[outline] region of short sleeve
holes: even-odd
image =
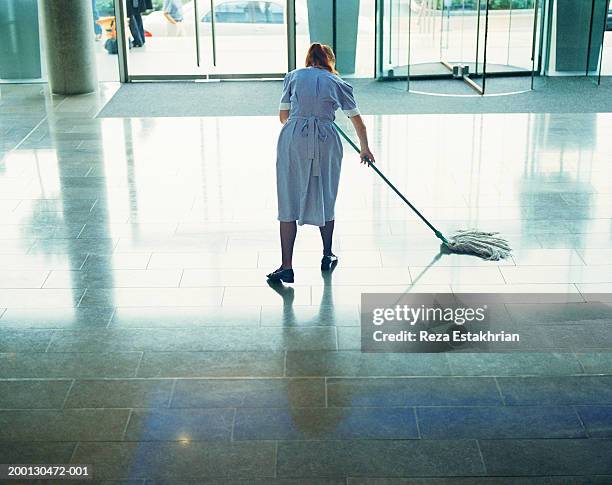
[[[349,84],[343,81],[338,84],[338,94],[340,106],[343,111],[348,117],[352,117],[360,114],[360,112],[355,101],[353,93],[353,87]]]
[[[291,71],[285,75],[283,86],[283,89],[279,106],[279,110],[289,110],[291,106],[290,100],[291,96]]]

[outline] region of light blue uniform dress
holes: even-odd
[[[332,124],[335,118],[335,112],[339,107],[350,117],[360,114],[354,99],[352,86],[336,75],[326,70],[314,67],[295,69],[286,75],[279,110],[290,110],[289,118],[280,133],[277,146],[277,160],[276,164],[278,207],[278,220],[286,222],[297,221],[299,225],[308,224],[318,226],[324,226],[326,222],[334,219],[334,209],[338,188],[343,150],[340,138]]]

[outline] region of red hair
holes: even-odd
[[[322,68],[334,74],[338,74],[335,68],[335,64],[336,60],[335,55],[331,47],[327,45],[318,43],[312,43],[307,53],[305,63],[305,67],[317,67]]]

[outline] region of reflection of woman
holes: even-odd
[[[338,76],[335,67],[335,56],[330,46],[314,43],[309,49],[306,59],[306,67],[289,72],[285,78],[279,113],[280,119],[284,125],[278,138],[276,171],[277,177],[278,215],[282,252],[282,265],[267,277],[272,281],[294,282],[292,263],[293,248],[297,231],[296,220],[299,225],[307,224],[319,226],[323,244],[322,270],[328,270],[338,262],[332,251],[332,239],[334,227],[334,208],[337,194],[342,156],[342,143],[332,124],[336,109],[341,108],[352,121],[360,141],[362,162],[367,158],[374,163],[374,157],[369,149],[366,130],[353,96],[353,88]]]

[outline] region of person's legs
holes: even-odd
[[[295,221],[289,222],[284,222],[280,221],[280,228],[281,249],[282,255],[282,264],[280,269],[292,269],[292,260],[293,252],[297,231],[297,226]]]
[[[141,47],[144,43],[144,35],[142,31],[142,19],[139,12],[133,12],[129,19],[129,25],[135,47]]]
[[[137,24],[138,24],[138,28],[140,35],[141,44],[144,45],[146,41],[145,35],[143,22],[141,13],[139,12],[136,18]]]
[[[133,41],[133,45],[136,47],[140,46],[140,37],[139,32],[134,14],[129,17],[129,26],[131,34]]]
[[[334,220],[325,222],[325,226],[320,226],[320,232],[322,240],[323,246],[323,256],[329,256],[333,255],[332,251],[332,247],[334,226]]]

